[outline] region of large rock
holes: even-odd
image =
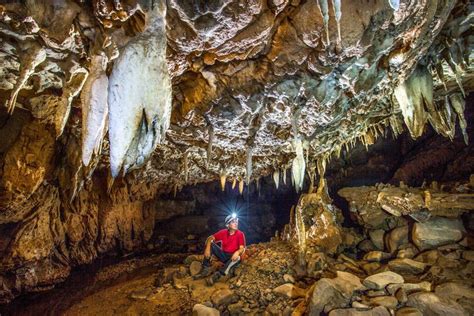
[[[392,295],[398,290],[401,288],[407,293],[409,294],[414,292],[423,291],[427,291],[427,292],[431,291],[431,283],[426,281],[422,281],[424,282],[416,283],[408,283],[390,284],[386,287],[387,291]]]
[[[404,307],[396,311],[395,316],[423,316],[423,315],[419,309],[412,307]]]
[[[404,280],[402,276],[396,273],[389,271],[385,271],[387,272],[383,272],[373,275],[372,275],[363,280],[363,284],[368,288],[377,290],[382,289],[384,289],[388,284],[397,283],[404,283]]]
[[[220,314],[218,310],[204,305],[202,304],[195,304],[193,308],[193,316],[219,316]]]
[[[366,253],[362,259],[370,262],[379,262],[390,258],[391,256],[391,254],[380,251],[372,251],[367,253]]]
[[[461,305],[468,311],[470,315],[474,315],[474,289],[466,284],[462,284],[453,282],[447,282],[436,286],[435,290],[435,294],[444,299],[455,301]]]
[[[425,315],[442,316],[446,315],[455,316],[467,316],[468,314],[458,303],[451,301],[446,301],[441,298],[435,294],[430,292],[417,292],[419,293],[414,293],[408,296],[408,300],[406,305],[410,307],[414,307],[418,309]]]
[[[227,305],[235,301],[236,297],[233,292],[232,290],[226,289],[219,289],[212,293],[211,298],[212,303],[217,306],[222,305]]]
[[[381,229],[377,229],[379,230],[370,230],[369,233],[370,239],[372,242],[377,248],[379,250],[383,251],[384,249],[384,239],[385,231]]]
[[[363,290],[364,288],[358,277],[350,273],[338,271],[337,273],[337,277],[333,279],[323,278],[316,282],[311,297],[308,308],[310,315],[319,315],[324,312],[327,313],[333,309],[348,306],[354,291]]]
[[[370,305],[375,306],[383,306],[390,309],[396,309],[398,302],[397,298],[396,298],[392,296],[377,296],[379,297],[374,297],[370,298],[369,303],[370,301]]]
[[[429,249],[459,241],[462,239],[465,232],[461,219],[451,219],[439,217],[434,217],[428,221],[421,223],[414,223],[412,231],[412,238],[415,245],[422,250]]]

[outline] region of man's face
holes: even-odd
[[[236,218],[237,219],[233,219],[229,224],[229,228],[235,230],[239,229],[238,228],[238,219]]]

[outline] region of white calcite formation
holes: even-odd
[[[109,125],[110,163],[113,178],[118,176],[122,170],[125,174],[129,169],[141,166],[151,154],[159,143],[163,140],[169,125],[171,110],[171,84],[166,61],[166,36],[165,31],[166,23],[164,17],[167,11],[158,7],[150,13],[147,29],[127,44],[116,61],[109,80],[109,93],[108,97],[109,109]]]

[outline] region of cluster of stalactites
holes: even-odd
[[[323,19],[324,29],[325,27],[326,44],[330,46],[329,27],[329,9],[328,0],[318,0],[318,5],[322,15]],[[341,6],[341,0],[332,0],[332,6],[337,27],[337,43],[340,44],[341,42],[341,30],[340,23],[342,15]],[[399,0],[388,0],[389,3],[392,9],[396,11],[399,9]]]
[[[394,89],[394,95],[402,114],[405,123],[411,135],[414,139],[422,135],[426,121],[430,123],[436,132],[452,140],[454,138],[456,118],[459,117],[459,122],[466,145],[468,142],[468,136],[466,130],[466,121],[464,115],[464,100],[461,93],[454,93],[437,102],[433,99],[433,83],[432,76],[426,67],[418,67],[410,76],[410,77]]]

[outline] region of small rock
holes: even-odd
[[[408,244],[408,236],[409,230],[408,226],[403,226],[395,228],[393,230],[388,233],[385,237],[386,241],[387,249],[390,253],[394,253],[398,248],[400,246],[404,244]]]
[[[423,316],[423,315],[419,309],[412,307],[403,307],[396,311],[395,316]]]
[[[193,261],[197,261],[201,262],[203,259],[203,255],[191,255],[187,257],[186,257],[184,261],[184,264],[188,265],[192,263]]]
[[[351,306],[354,308],[359,309],[370,309],[370,307],[368,305],[361,303],[357,301],[353,301],[355,302],[352,302]]]
[[[414,223],[412,231],[412,238],[414,243],[418,248],[424,250],[439,247],[439,246],[451,243],[456,242],[462,239],[465,232],[463,225],[460,219],[451,219],[440,217],[434,217],[423,223]]]
[[[382,289],[389,284],[394,283],[404,283],[404,280],[402,276],[396,273],[389,271],[387,271],[370,276],[365,279],[364,278],[363,284],[367,287],[371,289]]]
[[[474,261],[474,251],[472,250],[468,250],[470,251],[463,251],[462,254],[462,258],[469,261]]]
[[[386,296],[386,294],[385,290],[370,290],[365,294],[369,297],[373,297]]]
[[[284,281],[288,283],[295,283],[295,281],[294,277],[288,274],[284,274],[283,277]]]
[[[410,307],[414,307],[420,310],[423,315],[447,315],[454,316],[452,315],[466,316],[467,312],[457,303],[453,301],[445,301],[443,300],[435,294],[430,292],[417,292],[419,293],[414,293],[408,296],[408,300],[406,305]]]
[[[212,293],[211,298],[212,303],[216,306],[221,305],[228,305],[235,299],[233,291],[232,291],[228,289],[219,289]]]
[[[374,306],[382,306],[386,307],[390,309],[396,309],[397,305],[398,305],[398,301],[395,297],[391,296],[381,296],[377,297],[374,297],[369,300],[370,304]]]
[[[404,289],[403,288],[399,288],[395,293],[395,297],[396,297],[400,304],[405,304],[407,301],[407,295]]]
[[[381,264],[377,262],[370,262],[372,263],[367,263],[362,265],[362,269],[369,275],[374,274],[374,272],[378,270],[381,266]]]
[[[424,282],[416,283],[411,283],[393,284],[389,284],[386,288],[388,292],[392,295],[399,289],[402,288],[408,294],[410,294],[414,292],[423,291],[431,291],[431,283],[426,281],[422,281]]]
[[[197,275],[201,270],[202,266],[201,262],[197,261],[192,261],[189,267],[189,269],[190,275],[193,276]]]
[[[406,258],[410,259],[414,258],[414,257],[417,253],[416,249],[413,247],[408,247],[404,249],[400,249],[397,253],[397,258],[402,258],[400,259]]]
[[[379,230],[373,230],[369,231],[369,235],[370,239],[374,245],[377,249],[383,251],[384,249],[384,239],[385,231],[381,229],[377,229]]]
[[[289,283],[287,283],[273,289],[273,292],[279,295],[284,296],[288,298],[294,299],[300,297],[304,297],[305,295],[305,290],[298,287],[293,284]]]
[[[367,239],[365,239],[359,243],[357,247],[364,252],[368,252],[376,250],[376,247],[371,240]]]
[[[193,308],[193,316],[219,316],[220,314],[218,310],[210,307],[208,307],[202,304],[195,304]]]
[[[426,268],[426,264],[421,262],[406,258],[402,258],[404,259],[396,259],[389,261],[388,265],[390,270],[394,271],[398,273],[407,274],[419,274],[423,272]]]
[[[364,255],[363,260],[365,260],[371,262],[379,262],[383,260],[389,259],[392,256],[390,255],[392,254],[379,251],[372,251]]]
[[[438,250],[428,250],[417,255],[414,259],[414,260],[418,261],[423,262],[430,265],[434,265],[437,261],[440,256],[440,254]]]
[[[150,289],[145,289],[143,290],[138,290],[133,292],[128,296],[132,299],[137,300],[143,300],[147,299],[147,298],[151,293],[152,295],[152,290]]]
[[[233,304],[230,304],[227,308],[231,316],[232,315],[237,315],[241,313],[243,308],[244,308],[244,303],[241,301],[238,302]]]
[[[359,310],[355,308],[335,309],[330,311],[329,316],[390,316],[390,314],[386,308],[381,306],[379,306],[369,310]]]

